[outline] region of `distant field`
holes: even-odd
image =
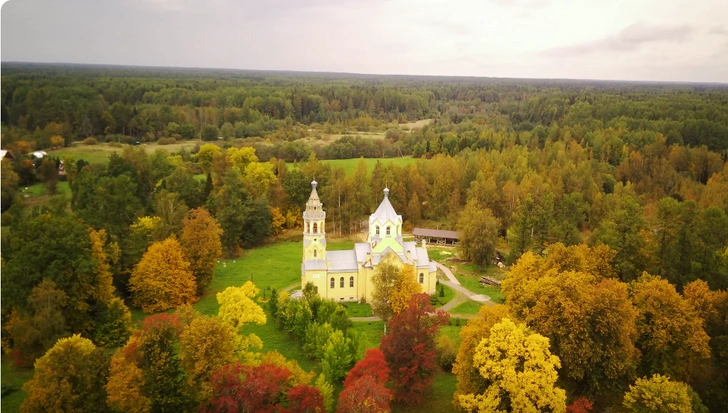
[[[415,162],[419,159],[415,158],[409,157],[401,157],[399,158],[364,158],[364,161],[367,167],[368,172],[371,173],[378,160],[383,163],[391,163],[400,166],[406,166]],[[355,159],[325,160],[323,162],[329,163],[333,168],[338,167],[342,167],[348,175],[352,173],[360,159]]]
[[[63,159],[68,156],[72,157],[76,160],[82,159],[90,163],[107,163],[110,155],[115,152],[121,152],[127,145],[120,147],[114,147],[104,143],[93,145],[86,145],[78,144],[70,147],[66,147],[47,151],[49,155]],[[155,143],[146,143],[138,146],[143,149],[148,153],[153,153],[158,149],[162,149],[170,152],[176,152],[183,148],[189,150],[193,149],[196,145],[202,142],[199,140],[190,140],[168,145],[159,145]]]

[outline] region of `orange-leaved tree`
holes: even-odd
[[[193,302],[195,298],[196,287],[194,277],[186,260],[179,242],[173,238],[167,238],[166,240],[152,244],[134,269],[130,281],[130,289],[133,303],[147,313],[163,311]]]
[[[196,280],[198,296],[202,295],[212,279],[217,260],[222,254],[222,245],[220,239],[222,231],[218,223],[205,208],[200,207],[189,211],[182,221],[182,231],[180,237],[180,243],[184,250],[185,256],[190,264],[190,268]]]

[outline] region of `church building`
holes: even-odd
[[[302,289],[309,281],[316,286],[321,297],[338,301],[357,301],[364,299],[370,303],[373,290],[372,278],[379,263],[386,259],[399,266],[412,265],[415,270],[415,275],[424,292],[433,295],[436,291],[436,266],[429,260],[425,242],[419,246],[414,242],[405,242],[402,238],[402,216],[396,213],[388,197],[389,190],[384,188],[384,198],[378,208],[369,218],[369,231],[367,242],[356,243],[353,250],[328,251],[327,246],[325,228],[326,215],[316,190],[317,182],[312,181],[312,191],[303,214],[304,227],[303,232],[303,252],[301,285]]]

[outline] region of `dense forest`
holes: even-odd
[[[542,354],[543,393],[554,397],[532,402],[562,412],[568,402],[572,411],[639,411],[640,393],[664,386],[689,398],[690,411],[719,411],[728,401],[728,138],[728,87],[717,85],[380,76],[109,67],[2,64],[2,146],[14,156],[2,161],[3,258],[2,299],[3,347],[18,365],[30,366],[64,337],[81,334],[62,343],[88,349],[85,357],[103,357],[88,346],[120,347],[105,374],[109,383],[92,397],[109,392],[110,410],[138,411],[139,406],[122,406],[124,380],[180,375],[206,389],[193,397],[179,386],[179,408],[212,411],[225,391],[221,374],[251,378],[248,349],[224,354],[232,364],[209,366],[201,373],[190,364],[164,372],[137,354],[143,344],[162,352],[159,336],[175,347],[206,331],[236,340],[221,310],[220,321],[184,311],[170,319],[163,314],[133,333],[128,306],[154,313],[193,303],[209,286],[218,257],[233,258],[285,231],[300,228],[302,209],[316,179],[332,235],[355,233],[380,201],[383,187],[408,227],[431,225],[460,231],[462,258],[482,266],[492,265],[498,254],[511,266],[502,285],[507,304],[485,309],[461,331],[462,343],[452,370],[459,380],[454,406],[467,411],[486,411],[493,404],[506,411],[519,411],[510,400],[522,400],[497,376],[482,376],[488,353],[517,336],[540,349],[519,358]],[[315,355],[328,363],[338,385],[356,361],[344,320],[335,321],[336,307],[320,318],[314,310],[302,311],[283,297],[269,313],[306,346],[308,334],[328,336],[340,325],[334,349],[351,360],[333,369],[334,355]],[[120,148],[104,164],[54,155],[52,148],[83,143],[113,144]],[[33,208],[25,206],[18,189],[39,182],[52,194],[62,178],[72,191]],[[362,159],[350,174],[324,160],[399,156],[419,158],[407,166],[378,162],[370,173]],[[148,152],[131,142],[174,142],[202,139],[194,150]],[[395,403],[418,403],[422,392],[410,383],[393,389]],[[381,348],[389,364],[399,343],[396,334]],[[154,412],[160,390],[139,387]],[[260,292],[251,286],[232,295],[251,301]],[[295,397],[311,380],[288,386]],[[49,150],[43,160],[28,156],[34,150]],[[123,372],[124,357],[139,368]],[[203,357],[182,346],[184,357]],[[412,130],[401,125],[427,119]],[[414,300],[412,312],[427,307]],[[405,324],[407,309],[394,326]]]

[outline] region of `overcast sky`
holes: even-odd
[[[1,6],[1,61],[92,63],[134,65],[346,72],[386,74],[418,74],[505,77],[728,82],[728,0],[482,0],[478,1],[360,0],[12,0]]]

